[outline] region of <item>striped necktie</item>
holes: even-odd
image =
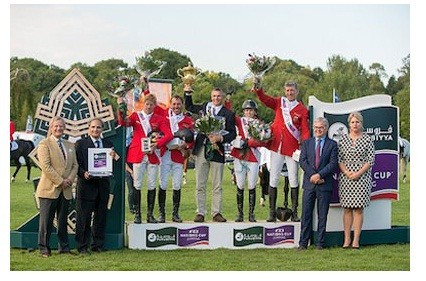
[[[57,142],[60,149],[65,160],[66,160],[66,156],[62,143],[61,139],[57,139],[59,140]]]

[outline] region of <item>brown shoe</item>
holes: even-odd
[[[42,252],[41,255],[43,258],[49,258],[51,255],[51,253],[47,252]]]
[[[213,218],[213,222],[226,222],[227,220],[219,213],[217,213]]]
[[[204,216],[200,214],[197,214],[195,218],[194,217],[194,222],[200,222],[198,223],[204,222]]]

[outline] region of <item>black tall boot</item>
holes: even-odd
[[[267,222],[276,222],[277,219],[276,214],[276,208],[277,192],[277,188],[276,188],[269,186],[269,205],[270,203],[269,210],[269,217],[267,220]]]
[[[288,208],[288,202],[289,186],[289,181],[288,177],[285,177],[284,180],[285,180],[284,189],[284,208]]]
[[[133,200],[134,212],[135,216],[134,223],[137,224],[141,224],[142,220],[141,222],[141,192],[142,191],[134,189]]]
[[[182,220],[179,216],[179,208],[180,204],[181,190],[173,190],[173,210],[172,221],[175,222],[181,223],[182,221]]]
[[[237,203],[238,215],[235,221],[236,222],[242,222],[244,221],[243,210],[244,194],[244,190],[237,187],[237,194],[236,192]]]
[[[156,190],[154,189],[152,190],[148,190],[147,195],[147,223],[158,223],[158,221],[154,218],[153,213],[154,206],[155,202]]]
[[[252,222],[256,222],[254,214],[254,211],[256,199],[256,190],[255,188],[251,190],[249,190],[249,221]]]
[[[159,188],[158,197],[159,211],[159,215],[158,222],[161,223],[165,223],[166,218],[165,211],[166,194],[166,190],[164,190],[161,188]]]
[[[299,191],[299,187],[292,187],[291,190],[292,211],[292,215],[291,220],[294,222],[299,222],[300,220],[300,219],[297,214],[298,200]]]

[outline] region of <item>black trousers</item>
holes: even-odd
[[[40,204],[40,209],[39,232],[38,241],[40,252],[45,253],[50,253],[50,237],[52,232],[53,226],[53,222],[56,213],[57,219],[57,225],[58,247],[58,251],[69,251],[68,235],[67,230],[67,220],[69,205],[69,200],[65,199],[62,192],[57,199],[39,198]]]
[[[99,193],[95,200],[88,200],[77,197],[76,204],[77,217],[76,222],[76,233],[75,237],[77,250],[80,251],[89,249],[89,247],[94,248],[102,249],[104,246],[106,222],[108,198],[108,194],[101,197]],[[93,223],[91,227],[92,219],[92,212],[93,214]]]

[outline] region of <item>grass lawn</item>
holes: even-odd
[[[338,270],[349,271],[405,271],[410,270],[410,244],[388,245],[366,246],[359,251],[349,250],[343,250],[339,247],[318,251],[313,247],[301,252],[294,249],[253,249],[231,250],[226,249],[208,250],[197,250],[185,249],[165,251],[148,251],[124,249],[85,256],[70,256],[58,255],[55,250],[52,257],[48,259],[42,259],[38,251],[29,252],[21,249],[10,249],[10,271],[33,270],[74,270],[109,270],[178,271],[183,270],[196,271],[215,271],[219,270],[246,271],[308,271],[312,270],[325,271],[334,271]],[[17,180],[10,185],[10,221],[11,229],[15,229],[36,213],[32,184],[24,182],[25,172],[21,171],[18,175]],[[400,200],[392,203],[392,225],[410,225],[410,181],[409,176],[406,184],[400,182]],[[185,221],[191,221],[195,215],[195,183],[193,170],[188,171],[188,184],[183,187],[182,191],[181,216]],[[224,187],[223,214],[230,221],[235,219],[236,213],[236,198],[235,191],[236,187],[231,184],[229,170],[225,168]],[[266,220],[268,208],[259,206],[260,189],[258,187],[257,194],[256,219],[261,220]],[[167,201],[166,205],[167,221],[171,221],[172,191],[170,188],[167,192]],[[144,223],[146,215],[146,187],[142,195],[142,210]],[[128,210],[126,199],[126,221],[133,221],[133,216]],[[245,218],[247,221],[248,196],[246,191],[245,196]],[[282,205],[283,188],[279,189],[278,205]],[[40,173],[37,169],[33,169],[32,176],[36,178]],[[210,205],[210,187],[208,193],[208,201]],[[14,167],[10,167],[10,175],[14,171]],[[211,222],[210,217],[205,218]]]

